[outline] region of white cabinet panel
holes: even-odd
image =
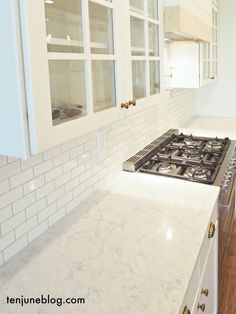
[[[7,57],[1,61],[6,84],[2,94],[3,100],[7,105],[3,108],[0,120],[3,139],[0,146],[0,153],[23,158],[27,155],[29,148],[31,153],[35,154],[111,123],[125,116],[157,103],[160,96],[160,82],[162,67],[161,63],[162,21],[162,10],[161,1],[153,0],[130,1],[125,2],[117,0],[73,0],[69,1],[61,0],[54,1],[34,0],[9,0],[1,3],[1,31],[5,44],[1,52]],[[137,98],[137,108],[129,104],[133,98]],[[121,103],[130,105],[130,110],[121,109]],[[4,137],[7,131],[9,135],[7,143]],[[6,28],[10,32],[3,32]]]
[[[24,78],[22,62],[22,55],[20,38],[20,23],[18,15],[18,2],[15,0],[10,0],[8,1],[0,1],[0,27],[1,49],[1,58],[0,62],[1,74],[1,103],[0,126],[0,155],[6,155],[15,157],[26,158],[28,153],[27,146],[28,142],[27,117],[25,102],[24,83]]]
[[[94,2],[85,0],[61,1],[47,3],[40,1],[20,0],[21,8],[25,69],[26,76],[31,146],[31,150],[34,154],[88,132],[120,118],[122,114],[118,106],[123,100],[122,60],[121,49],[121,33],[119,19],[121,15],[121,8],[116,1],[110,2],[104,1]]]
[[[170,70],[171,75],[170,82],[170,88],[198,88],[200,85],[200,79],[199,75],[200,65],[200,48],[198,43],[194,42],[187,41],[185,42],[174,42],[168,45],[168,55],[169,61],[168,65]]]
[[[218,298],[218,235],[217,204],[214,209],[207,228],[194,270],[193,271],[181,308],[179,312],[181,314],[198,314],[203,312],[209,314],[216,314],[218,306],[217,302]],[[215,230],[212,238],[208,238],[209,230],[209,226],[212,222],[215,226]]]

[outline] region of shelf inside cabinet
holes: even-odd
[[[55,38],[48,36],[47,39],[47,43],[53,45],[70,46],[83,47],[83,43],[82,41],[67,39],[59,38]],[[106,44],[95,42],[91,42],[90,47],[93,48],[104,49],[108,48],[108,45]]]

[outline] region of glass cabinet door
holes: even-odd
[[[49,67],[50,89],[52,113],[52,124],[56,125],[96,113],[116,106],[116,54],[114,44],[114,0],[71,0],[67,1],[63,0],[44,0],[45,12],[45,20],[47,36],[48,65]]]
[[[218,75],[218,14],[217,7],[215,6],[213,6],[212,13],[212,33],[211,52],[211,77],[212,79],[216,79]]]
[[[132,78],[132,90],[133,98],[139,99],[160,93],[160,56],[159,52],[160,36],[160,29],[158,4],[158,0],[130,0],[129,3],[130,26],[131,48]]]

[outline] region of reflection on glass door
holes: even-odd
[[[133,97],[134,98],[138,99],[157,94],[160,92],[160,66],[159,43],[159,30],[158,7],[158,0],[130,0],[130,22],[131,44],[132,75]]]
[[[49,60],[50,85],[51,95],[52,113],[53,125],[56,125],[60,123],[66,122],[73,119],[87,115],[86,99],[85,90],[85,70],[84,61],[74,60],[76,61],[64,60]]]

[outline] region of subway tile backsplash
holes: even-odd
[[[178,90],[171,95],[167,93],[162,103],[122,119],[103,128],[53,148],[24,161],[0,155],[0,265],[7,261],[55,223],[80,204],[95,191],[122,169],[122,162],[169,128],[177,128],[185,121],[193,116],[194,104],[194,94],[192,90]]]

